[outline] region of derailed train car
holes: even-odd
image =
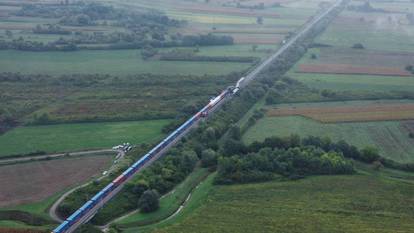
[[[210,100],[210,102],[198,112],[189,119],[173,132],[166,137],[163,141],[158,144],[131,166],[93,197],[74,213],[67,218],[64,222],[52,231],[52,233],[63,233],[68,231],[73,225],[77,223],[91,211],[95,207],[98,205],[103,205],[102,201],[109,196],[109,194],[124,183],[140,169],[153,159],[158,153],[167,147],[170,146],[173,141],[184,133],[188,129],[196,123],[199,119],[208,115],[208,113],[230,95],[235,94],[240,88],[240,84],[244,78],[241,78],[237,83],[235,87],[230,87],[223,91],[216,97]]]

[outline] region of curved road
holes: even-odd
[[[57,208],[66,197],[75,191],[89,184],[94,181],[90,181],[86,183],[76,187],[63,194],[58,200],[54,202],[54,203],[49,210],[49,216],[54,220],[58,222],[62,222],[65,220],[60,218],[60,217],[57,213]],[[112,165],[108,170],[107,174],[101,176],[96,180],[100,180],[104,178],[109,175],[112,170],[116,168],[115,167],[113,163]],[[116,157],[118,161],[119,160],[121,159],[125,156],[125,152],[122,150],[117,150],[118,153]],[[105,152],[105,150],[101,150],[97,152]],[[87,152],[77,152],[80,153],[84,154]],[[116,152],[113,150],[107,150],[109,151]],[[71,153],[71,155],[73,154],[75,153]]]

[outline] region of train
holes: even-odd
[[[161,151],[172,144],[175,139],[183,134],[188,129],[201,119],[206,117],[209,113],[212,110],[219,104],[229,96],[236,94],[240,90],[241,84],[244,80],[244,76],[238,80],[235,86],[231,86],[227,88],[214,98],[210,99],[209,103],[165,138],[131,166],[126,169],[122,174],[117,177],[76,211],[57,227],[51,233],[65,233],[75,224],[80,220],[90,211],[104,200],[113,191],[120,186],[136,173],[139,169],[143,167]]]

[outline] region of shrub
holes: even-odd
[[[146,213],[152,212],[158,209],[159,207],[159,195],[157,191],[155,190],[148,190],[144,192],[140,199],[139,198],[138,207],[139,207],[141,212]]]
[[[355,44],[351,47],[354,49],[364,49],[366,48],[362,45],[364,44],[358,43]]]

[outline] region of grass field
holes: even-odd
[[[358,66],[367,66],[390,67],[399,68],[404,69],[407,64],[414,63],[414,53],[409,51],[401,52],[394,52],[377,50],[363,49],[357,49],[338,47],[325,47],[323,48],[312,48],[308,50],[308,54],[301,59],[299,63],[302,64],[348,64]],[[311,54],[315,54],[317,59],[312,59]]]
[[[135,144],[153,142],[161,137],[161,128],[169,122],[169,120],[152,120],[150,121],[115,122],[103,123],[62,124],[58,125],[19,127],[0,136],[0,155],[9,155],[27,153],[37,151],[44,151],[49,153],[58,152],[82,150],[86,149],[109,148],[124,142],[129,142]]]
[[[17,72],[33,74],[48,74],[52,75],[71,74],[85,74],[92,73],[120,75],[126,75],[142,73],[162,74],[167,75],[177,74],[200,75],[207,74],[214,75],[227,74],[231,72],[243,70],[251,65],[246,63],[216,62],[197,62],[175,61],[162,61],[154,60],[144,61],[141,57],[140,50],[114,50],[92,51],[60,52],[31,52],[4,50],[0,52],[0,70],[3,72]],[[233,51],[238,51],[236,47]],[[226,55],[231,56],[231,54]]]
[[[154,229],[164,227],[179,222],[188,217],[197,209],[204,204],[210,193],[214,188],[213,184],[214,174],[210,174],[204,181],[200,183],[197,187],[191,194],[191,196],[183,209],[177,214],[173,217],[160,222],[155,224],[150,225],[143,227],[133,227],[125,229],[124,233],[148,232],[152,232]]]
[[[351,144],[359,147],[374,146],[378,148],[382,156],[401,162],[414,162],[414,141],[408,137],[408,130],[403,127],[401,123],[396,121],[380,122],[346,123],[328,124],[323,124],[303,117],[295,116],[290,117],[266,117],[258,121],[255,126],[251,127],[244,136],[244,140],[249,143],[256,140],[261,141],[273,135],[278,136],[288,136],[291,134],[297,134],[303,136],[307,136],[311,135],[315,136],[328,137],[335,141],[344,140]]]
[[[414,47],[414,40],[412,36],[413,28],[407,25],[401,25],[399,22],[404,19],[404,15],[393,16],[395,20],[388,20],[389,14],[381,13],[375,13],[370,15],[348,11],[344,11],[340,15],[328,28],[324,33],[317,38],[316,42],[328,44],[336,46],[349,48],[356,43],[362,43],[366,48],[371,49],[391,51],[413,51]],[[362,17],[364,20],[360,21]]]
[[[347,64],[300,64],[297,72],[304,73],[308,73],[331,74],[346,74],[353,75],[357,74],[366,75],[392,76],[397,76],[412,77],[412,72],[406,71],[403,67],[395,68],[391,67],[373,66],[358,66]]]
[[[193,209],[191,213],[167,226],[143,232],[169,233],[180,232],[293,232],[319,233],[324,232],[359,232],[377,232],[381,233],[396,232],[409,233],[414,225],[412,221],[414,213],[411,207],[414,200],[410,196],[414,189],[414,177],[410,174],[391,171],[377,172],[368,167],[362,167],[358,175],[342,176],[316,176],[297,181],[279,181],[253,184],[222,186],[213,186],[208,196],[199,208]],[[132,230],[127,232],[137,232]]]
[[[321,89],[329,89],[339,91],[360,91],[383,92],[398,92],[403,91],[412,92],[414,89],[414,78],[410,77],[388,77],[382,76],[360,75],[348,75],[326,74],[313,74],[295,73],[289,72],[289,76],[303,83],[312,88]]]
[[[128,228],[135,225],[136,226],[145,225],[166,219],[175,212],[186,199],[191,192],[210,172],[205,168],[196,168],[196,170],[192,173],[180,184],[171,192],[167,194],[160,199],[160,207],[157,211],[150,213],[143,213],[137,212],[115,223],[118,224],[124,228],[124,227],[128,226]]]

